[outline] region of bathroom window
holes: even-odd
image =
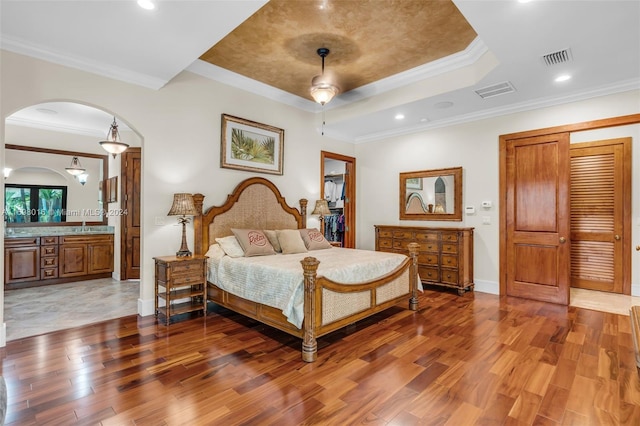
[[[4,214],[6,223],[30,223],[34,222],[47,223],[66,222],[67,186],[29,185],[5,184],[5,209]]]

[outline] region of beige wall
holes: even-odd
[[[635,91],[559,106],[494,118],[358,145],[332,140],[317,133],[320,118],[309,113],[185,72],[157,91],[128,84],[0,50],[1,76],[0,114],[3,118],[24,107],[41,102],[56,100],[75,101],[95,106],[119,117],[138,133],[142,140],[143,154],[142,209],[143,219],[142,272],[139,314],[150,315],[153,310],[153,257],[174,253],[179,247],[180,227],[166,216],[174,192],[200,192],[206,195],[205,206],[222,203],[238,182],[256,174],[219,168],[220,116],[225,113],[268,124],[285,129],[284,176],[264,175],[275,183],[290,204],[296,204],[299,198],[308,198],[311,203],[320,195],[320,150],[357,157],[357,248],[374,248],[373,224],[398,224],[398,172],[458,166],[464,167],[464,206],[476,206],[476,215],[465,217],[455,225],[476,227],[474,274],[478,290],[498,293],[498,135],[503,134],[640,112],[639,92]],[[636,226],[640,220],[640,207],[634,194],[634,221],[633,246],[640,243]],[[638,256],[634,254],[633,271],[634,294],[639,294]],[[454,225],[446,222],[406,222],[401,223],[420,225]],[[627,129],[633,135],[636,151],[639,143],[638,127]],[[493,201],[493,207],[485,211],[479,205],[484,200]],[[0,323],[3,323],[3,296],[0,296]],[[193,249],[192,228],[188,228],[189,246]],[[482,216],[489,216],[490,225],[482,225]],[[155,218],[163,218],[165,225],[155,225]],[[638,159],[634,157],[634,170],[640,171]],[[4,120],[0,120],[0,135],[4,135]],[[0,337],[0,345],[4,344],[4,332]]]
[[[474,275],[477,290],[498,294],[499,290],[499,135],[625,115],[640,113],[640,91],[636,90],[589,100],[498,117],[465,124],[436,129],[415,134],[355,146],[358,169],[358,248],[374,249],[374,224],[398,224],[424,226],[466,226],[475,228],[474,239],[475,248]],[[477,210],[474,215],[463,215],[463,222],[399,221],[398,172],[463,166],[463,206],[473,206]],[[633,151],[640,152],[640,125],[573,134],[572,141],[596,140],[624,136],[633,136]],[[633,199],[633,211],[632,246],[640,245],[640,201],[634,188]],[[640,255],[633,251],[632,294],[640,296]],[[640,182],[640,155],[634,155],[633,160],[633,183]],[[481,201],[491,201],[493,205],[490,209],[482,209]],[[490,225],[483,224],[483,217],[489,217]]]
[[[153,257],[175,253],[179,247],[181,230],[176,221],[166,216],[175,192],[200,192],[206,195],[205,206],[222,203],[240,181],[257,174],[220,168],[220,124],[222,112],[285,129],[284,176],[263,175],[275,183],[290,204],[297,205],[299,198],[317,199],[320,189],[320,151],[324,150],[352,156],[356,148],[351,144],[332,140],[317,133],[319,122],[314,115],[186,72],[179,75],[162,89],[155,91],[0,50],[1,75],[0,130],[4,142],[4,118],[21,108],[46,101],[74,101],[97,107],[118,116],[141,136],[143,153],[142,208],[143,219],[141,290],[138,313],[145,315],[153,314]],[[188,228],[189,245],[193,250],[193,230]],[[163,218],[165,225],[155,226],[155,217]],[[3,323],[3,312],[0,306],[0,323]],[[4,344],[4,334],[1,334],[0,344]]]

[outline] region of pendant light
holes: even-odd
[[[125,151],[129,146],[129,145],[121,141],[115,116],[114,119],[107,134],[107,139],[99,142],[100,145],[108,152],[112,154],[114,158],[119,154]]]
[[[323,106],[330,101],[339,93],[340,89],[337,85],[333,84],[324,74],[324,64],[325,58],[331,51],[327,48],[318,48],[317,53],[322,59],[322,74],[313,77],[310,90],[310,94],[316,102]]]
[[[83,174],[86,170],[81,165],[79,160],[77,156],[73,156],[71,164],[70,167],[65,168],[66,171],[70,174],[74,176],[77,176]]]

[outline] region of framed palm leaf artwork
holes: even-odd
[[[283,160],[284,130],[282,129],[229,115],[222,113],[221,144],[221,167],[226,168],[263,173],[283,175]]]

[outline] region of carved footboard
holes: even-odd
[[[377,280],[358,284],[342,284],[317,276],[318,260],[312,257],[307,257],[301,261],[304,272],[304,312],[302,354],[302,359],[307,362],[314,362],[317,357],[317,338],[352,323],[370,316],[394,305],[409,295],[409,309],[414,310],[418,309],[417,290],[417,258],[419,246],[416,242],[408,245],[410,257],[393,272]]]

